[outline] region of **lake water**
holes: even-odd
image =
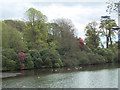
[[[45,69],[31,70],[19,71],[15,71],[13,72],[20,73],[20,72],[23,74],[15,77],[11,77],[2,79],[2,88],[118,88],[118,69],[119,69],[117,64],[107,64],[105,65],[101,65],[83,66],[82,68],[80,67],[68,68],[54,69],[56,70],[50,69]]]

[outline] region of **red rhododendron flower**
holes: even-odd
[[[25,53],[18,53],[18,59],[21,63],[21,67],[22,65],[21,69],[24,69],[24,63],[23,63],[26,56]]]
[[[84,42],[82,38],[77,39],[79,40],[79,44],[81,51],[85,46]]]
[[[24,66],[23,62],[21,65]]]
[[[24,69],[24,67],[20,68],[23,69]]]

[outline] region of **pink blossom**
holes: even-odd
[[[24,66],[23,62],[21,65]]]
[[[21,67],[22,65],[21,69],[24,69],[24,63],[23,63],[26,56],[25,53],[18,53],[18,59],[21,63]]]
[[[23,69],[24,69],[24,67],[20,68]]]

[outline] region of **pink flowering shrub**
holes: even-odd
[[[25,53],[18,53],[18,59],[20,62],[24,62],[25,57]]]
[[[79,47],[80,45],[80,50],[83,50],[85,46],[84,42],[82,38],[79,38],[78,41]]]
[[[18,54],[18,60],[21,64],[21,69],[24,69],[24,61],[26,57],[25,53],[21,52],[20,46],[19,48],[18,46],[16,47]]]

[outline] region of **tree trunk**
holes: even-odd
[[[109,29],[109,32],[110,44],[112,48],[112,40],[111,35],[111,31]]]
[[[110,35],[110,38],[111,46],[112,48],[112,39]]]
[[[106,38],[106,48],[108,48],[109,37],[107,35]]]

